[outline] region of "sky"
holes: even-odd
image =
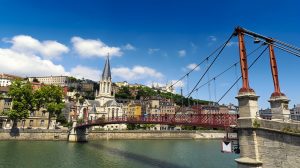
[[[237,25],[253,31],[300,47],[300,1],[281,0],[266,1],[254,0],[250,2],[235,0],[228,1],[168,0],[58,0],[26,0],[0,0],[0,72],[24,76],[68,75],[98,81],[108,52],[110,54],[113,82],[126,81],[130,83],[139,83],[147,85],[156,84],[163,85],[177,80],[227,40]],[[298,86],[300,82],[299,73],[300,58],[275,49],[278,65],[281,90],[291,99],[290,107],[300,102],[300,91]],[[273,91],[273,86],[268,55],[267,51],[253,67],[249,73],[250,85],[260,97],[259,101],[260,109],[269,107],[268,99]],[[215,101],[219,99],[227,90],[240,74],[240,68],[237,66],[218,78],[191,95],[191,97]],[[239,60],[237,38],[233,37],[229,44],[224,50],[209,72],[200,83],[200,85],[206,82],[234,63]],[[182,86],[183,94],[187,96],[213,59],[209,59],[186,78],[176,85],[177,93]],[[241,84],[241,80],[219,103],[237,103],[235,97]],[[257,47],[251,38],[245,38],[248,53]],[[249,58],[249,65],[261,51],[261,50]]]

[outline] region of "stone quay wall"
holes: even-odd
[[[112,139],[221,139],[225,137],[227,133],[220,131],[208,131],[202,130],[204,131],[90,131],[88,135],[88,140],[93,140]],[[230,132],[229,136],[235,138],[237,134],[231,133]]]
[[[0,132],[0,140],[56,140],[67,141],[68,139],[68,131],[66,130],[56,130],[38,129],[23,129],[7,130],[1,129]]]
[[[283,130],[288,126],[285,124],[283,124],[281,129],[284,129],[280,131],[274,129],[275,127],[273,129],[260,128],[253,128],[243,129],[239,130],[239,140],[241,151],[241,155],[244,157],[255,158],[255,155],[258,160],[262,162],[262,167],[265,168],[298,168],[300,164],[300,134],[292,133]],[[266,124],[270,128],[276,125],[278,129],[278,124],[272,125],[274,124],[271,122],[261,122],[262,125],[266,126]]]
[[[116,131],[118,130],[110,131],[96,131],[88,130],[88,141],[96,140],[119,139],[221,139],[225,137],[226,133],[222,131],[207,130],[195,131],[152,131],[136,130]],[[67,141],[68,139],[68,130],[56,130],[34,129],[21,129],[12,131],[10,130],[6,130],[0,129],[0,140],[48,140],[52,141],[56,140]],[[236,134],[230,132],[229,137],[236,138]]]

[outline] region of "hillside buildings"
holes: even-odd
[[[300,121],[300,104],[296,104],[298,105],[294,105],[294,107],[290,110],[291,112],[291,119],[294,120]]]
[[[59,86],[63,87],[68,85],[67,84],[69,83],[69,77],[67,76],[46,76],[44,77],[29,77],[28,80],[30,82],[37,82],[42,83],[48,85],[52,85],[50,84]]]
[[[6,87],[11,85],[12,81],[17,79],[21,79],[23,78],[18,76],[7,74],[1,73],[0,76],[0,87]]]

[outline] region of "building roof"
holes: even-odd
[[[100,102],[95,100],[87,100],[89,104],[89,105],[97,107],[100,107]]]
[[[111,75],[110,66],[109,56],[108,56],[105,63],[102,75],[102,80],[107,80],[111,79]]]
[[[121,105],[121,103],[117,103],[116,100],[110,100],[108,101],[103,105],[106,106],[110,107],[115,106],[120,107]]]
[[[0,74],[0,78],[7,79],[24,79],[22,77],[9,74],[1,73]]]

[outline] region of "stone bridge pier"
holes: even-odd
[[[69,132],[68,139],[69,142],[87,142],[88,140],[88,129],[86,127],[76,128],[77,122],[75,121],[73,121],[73,123],[72,127]]]
[[[240,158],[236,159],[239,168],[300,168],[300,122],[297,122],[277,117],[275,119],[269,120],[262,119],[256,116],[258,109],[257,97],[254,92],[241,92],[236,98],[238,99],[239,105],[240,118],[238,120],[238,136],[240,148]],[[276,106],[283,110],[275,114],[277,115],[287,114],[281,106]],[[272,109],[274,104],[275,103],[271,102]],[[286,99],[283,103],[287,103]]]

